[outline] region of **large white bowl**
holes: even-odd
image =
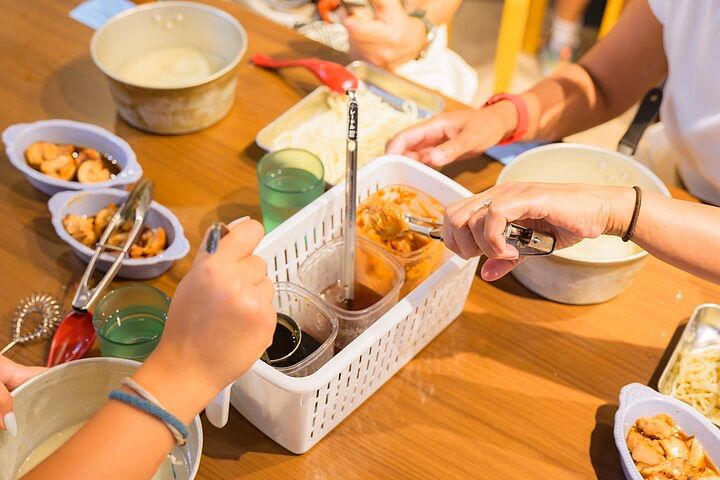
[[[715,463],[720,462],[720,431],[706,418],[689,405],[671,397],[663,395],[639,383],[633,383],[626,386],[621,390],[619,398],[619,408],[615,415],[614,432],[615,441],[622,463],[625,475],[628,480],[643,480],[642,476],[636,468],[627,446],[626,440],[629,430],[639,417],[653,416],[662,413],[670,415],[687,435],[696,436],[703,446],[706,452]]]
[[[123,378],[133,374],[141,363],[135,361],[116,358],[90,358],[72,362],[55,367],[31,379],[12,392],[14,410],[18,425],[18,435],[14,438],[4,430],[0,430],[0,479],[11,479],[28,456],[41,442],[53,434],[89,418],[107,402],[109,393],[119,387]],[[185,460],[186,468],[179,468],[178,480],[194,479],[198,470],[202,451],[203,435],[200,418],[196,416],[189,426],[188,446],[172,450],[178,460]],[[111,449],[113,440],[110,436],[106,447]],[[57,478],[70,478],[59,474]]]
[[[66,190],[91,190],[111,187],[122,188],[139,180],[143,172],[130,145],[124,140],[107,130],[96,125],[68,120],[56,119],[11,125],[2,132],[2,138],[7,156],[13,166],[22,172],[34,187],[44,193],[49,195]],[[53,178],[38,171],[27,164],[24,152],[27,147],[37,141],[72,144],[94,148],[103,153],[109,154],[115,159],[122,170],[116,177],[107,181],[95,183],[83,183]]]
[[[622,256],[598,255],[587,256],[575,249],[559,250],[550,255],[529,258],[513,270],[513,274],[521,283],[534,292],[550,300],[571,304],[593,304],[610,300],[628,288],[635,276],[644,264],[648,254],[638,246],[630,244]],[[581,184],[639,186],[646,192],[651,191],[670,197],[669,190],[651,170],[631,158],[620,153],[593,146],[561,143],[548,145],[532,149],[520,155],[501,171],[497,183],[518,182],[581,183]],[[604,238],[583,240],[583,244],[597,247],[596,251],[606,250],[606,241],[622,243],[620,238]]]
[[[184,235],[184,230],[176,216],[166,208],[153,200],[145,222],[148,227],[163,227],[167,234],[168,246],[161,254],[147,258],[124,258],[117,276],[135,280],[154,278],[166,272],[174,262],[185,257],[190,249],[189,241]],[[81,192],[62,192],[55,195],[49,200],[48,205],[52,218],[52,224],[59,237],[68,244],[79,257],[87,263],[95,251],[73,238],[65,229],[62,222],[65,216],[70,213],[78,215],[93,215],[113,202],[119,206],[127,197],[128,192],[115,189],[105,189]],[[103,272],[108,270],[116,257],[103,252],[98,262],[98,269]]]

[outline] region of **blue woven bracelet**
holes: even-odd
[[[116,400],[129,405],[157,418],[167,425],[170,429],[171,433],[175,436],[174,430],[181,434],[181,439],[176,439],[179,445],[184,445],[189,433],[187,427],[176,417],[161,407],[147,400],[133,395],[121,390],[113,390],[108,397],[112,400]]]

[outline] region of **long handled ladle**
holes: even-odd
[[[258,66],[271,69],[276,69],[290,67],[302,67],[310,71],[324,84],[334,91],[340,93],[344,93],[349,89],[358,87],[358,80],[356,76],[342,65],[329,61],[312,58],[282,60],[273,58],[262,54],[256,54],[251,57],[252,63]]]
[[[72,310],[59,325],[53,337],[46,365],[50,367],[81,358],[93,346],[95,335],[90,309],[110,283],[120,269],[122,260],[126,257],[132,245],[139,235],[152,200],[153,184],[148,180],[141,180],[132,190],[123,204],[110,220],[100,239],[84,273],[72,302]],[[105,252],[116,253],[116,258],[102,278],[92,288],[90,286],[100,255]],[[117,232],[128,220],[133,222],[125,243],[120,247],[108,244],[109,237]]]

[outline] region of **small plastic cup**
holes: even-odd
[[[324,168],[320,159],[312,153],[305,150],[288,148],[269,153],[263,156],[258,164],[257,168],[260,196],[260,202],[263,218],[263,222],[266,232],[270,232],[284,221],[324,193]]]
[[[93,313],[93,325],[100,341],[101,354],[106,357],[116,357],[142,361],[146,359],[158,344],[164,328],[170,303],[170,298],[157,288],[143,284],[131,284],[114,289],[99,301]]]
[[[292,377],[305,377],[315,372],[334,356],[334,345],[338,331],[338,320],[334,313],[316,296],[302,287],[288,283],[277,283],[275,286],[276,294],[273,302],[277,312],[285,314],[294,320],[302,331],[302,338],[298,352],[294,355],[302,355],[302,351],[307,345],[308,336],[312,338],[319,346],[310,354],[296,363],[283,367],[274,367],[281,372]]]
[[[363,284],[379,294],[382,298],[374,304],[361,310],[348,310],[333,304],[328,305],[338,318],[339,329],[335,345],[338,351],[345,347],[397,303],[405,277],[403,267],[388,253],[382,248],[365,239],[359,238],[356,249],[356,282]],[[329,287],[336,284],[341,279],[343,239],[338,238],[320,248],[307,258],[300,267],[298,273],[300,284],[311,292],[320,296]]]

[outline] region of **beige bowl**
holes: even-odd
[[[530,258],[514,269],[513,274],[521,283],[534,292],[548,299],[567,304],[593,304],[610,300],[627,289],[645,261],[648,254],[635,244],[622,242],[618,237],[601,236],[597,239],[586,239],[571,248],[557,251],[548,256]],[[645,191],[657,192],[670,197],[668,189],[654,173],[628,156],[598,147],[576,144],[552,144],[530,150],[520,155],[502,170],[497,183],[520,182],[581,183],[585,184],[639,186]]]
[[[130,9],[114,17],[94,33],[91,43],[91,55],[96,65],[107,77],[120,116],[133,126],[153,133],[178,134],[200,130],[217,122],[226,116],[234,104],[238,67],[247,47],[247,33],[236,19],[220,9],[192,2],[165,1],[147,4]],[[154,66],[169,62],[170,48],[178,55],[178,49],[183,49],[185,61],[176,71],[172,79],[152,71]],[[190,60],[188,53],[194,54]]]
[[[119,387],[123,378],[134,373],[141,363],[117,358],[89,358],[55,367],[33,378],[12,392],[15,413],[18,425],[18,437],[12,437],[5,430],[0,430],[0,479],[13,479],[23,462],[40,443],[55,433],[89,418],[106,403],[110,392]],[[176,447],[173,453],[184,465],[177,468],[177,480],[191,480],[197,475],[202,449],[202,429],[199,417],[195,417],[189,428],[188,446],[182,448]],[[112,443],[108,443],[108,448],[112,448]]]

